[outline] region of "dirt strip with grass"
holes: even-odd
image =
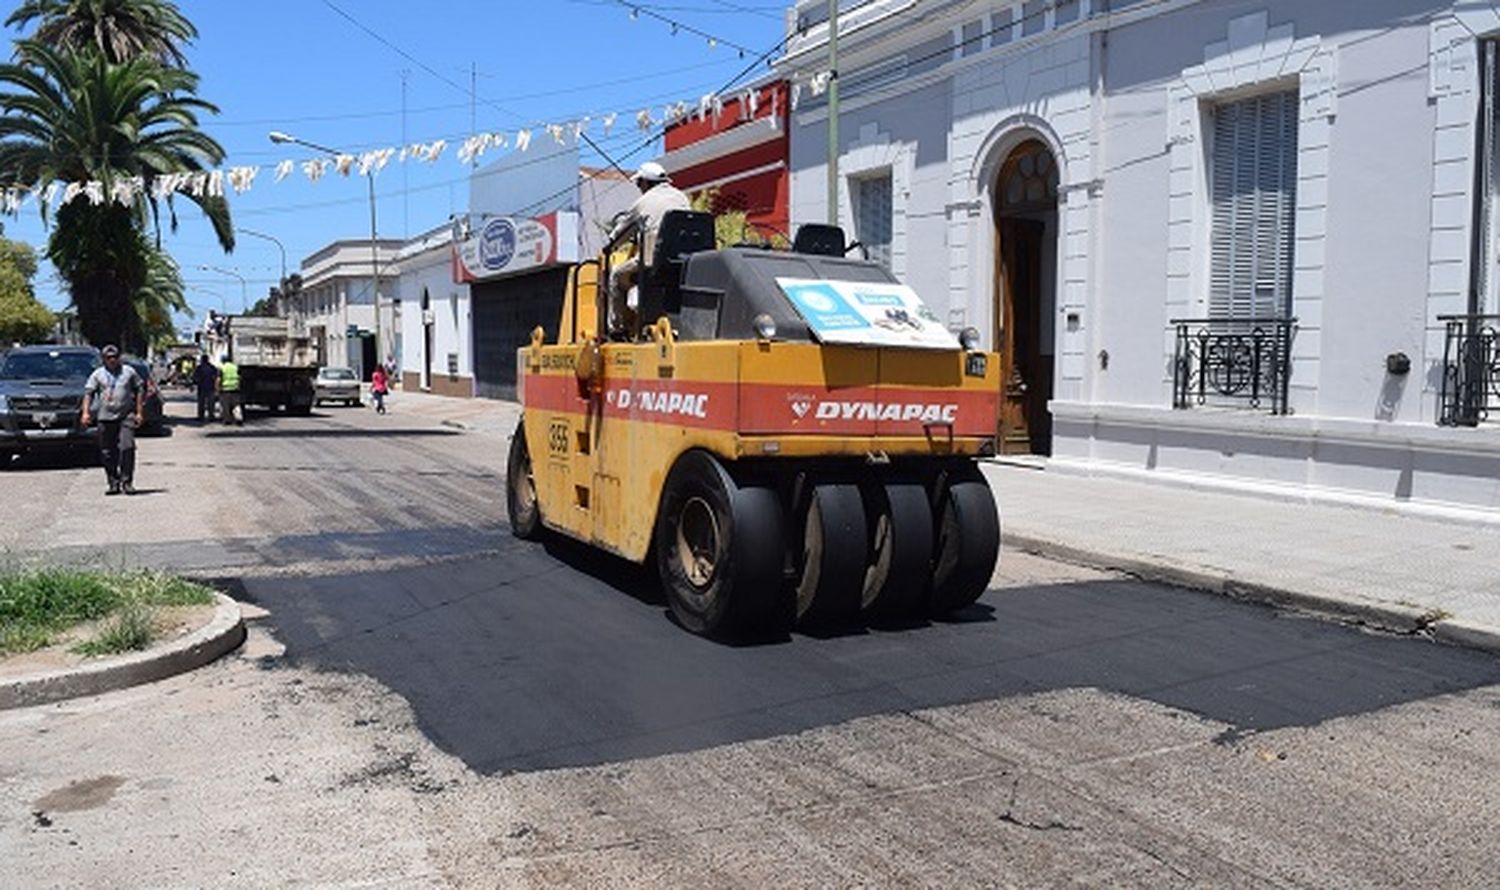
[[[108,572],[64,565],[0,569],[0,659],[60,646],[75,655],[90,657],[142,650],[179,622],[185,612],[214,604],[214,593],[210,588],[163,572],[146,570]]]

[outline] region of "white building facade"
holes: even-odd
[[[1230,2],[1217,0],[875,0],[848,7],[840,19],[839,214],[844,227],[956,328],[973,325],[1003,357],[1001,451],[1050,456],[1049,466],[1333,500],[1396,503],[1443,512],[1500,511],[1500,409],[1500,361],[1492,315],[1500,311],[1496,213],[1500,3],[1403,0]],[[826,2],[805,0],[790,13],[800,31],[777,66],[799,86],[791,133],[793,223],[824,221],[827,205]]]
[[[396,253],[397,291],[401,299],[402,345],[401,381],[404,389],[429,391],[442,395],[468,397],[474,395],[471,337],[471,314],[469,285],[455,280],[453,256],[453,225],[444,224],[410,240]]]
[[[335,241],[304,259],[301,264],[302,287],[300,293],[284,302],[284,311],[294,327],[312,339],[321,366],[352,368],[367,380],[376,363],[400,356],[400,307],[397,297],[395,257],[403,242],[385,239],[376,241],[373,251],[370,240]]]

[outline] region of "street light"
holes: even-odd
[[[370,212],[370,245],[375,317],[376,321],[376,349],[377,361],[383,361],[384,347],[388,344],[382,343],[381,330],[380,276],[378,259],[376,203],[374,184],[375,169],[371,167],[366,174],[368,185],[368,200]],[[348,153],[316,143],[305,140],[281,131],[271,131],[268,135],[272,142],[278,144],[296,144],[337,157]]]
[[[242,296],[241,314],[247,310],[247,280],[237,272],[220,267],[206,264],[199,264],[199,271],[214,272],[238,278],[241,284]]]
[[[197,286],[189,286],[188,290],[201,293],[206,294],[215,298],[219,301],[222,310],[224,314],[228,315],[227,308],[223,295],[218,291]]]
[[[280,253],[280,282],[284,285],[287,277],[286,264],[286,252],[284,246],[280,240],[271,235],[258,231],[245,228],[236,228],[236,232],[270,241],[276,245]]]

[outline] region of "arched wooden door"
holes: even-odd
[[[995,187],[995,221],[998,240],[996,282],[998,328],[995,339],[1001,355],[1002,396],[999,435],[1001,454],[1051,454],[1051,420],[1048,404],[1053,394],[1054,364],[1053,330],[1055,313],[1058,173],[1054,157],[1043,143],[1031,139],[1015,148],[1003,163]]]

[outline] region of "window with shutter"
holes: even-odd
[[[892,266],[891,259],[893,206],[891,173],[887,172],[882,175],[863,177],[854,180],[852,193],[856,218],[856,239],[864,245],[870,259],[876,261],[889,270]]]
[[[1209,314],[1215,319],[1240,320],[1282,318],[1290,314],[1294,236],[1298,111],[1297,91],[1287,91],[1221,103],[1213,109],[1209,188],[1212,218]]]
[[[1475,314],[1496,310],[1496,267],[1497,259],[1494,238],[1500,184],[1497,180],[1497,152],[1500,148],[1500,141],[1497,137],[1497,89],[1500,83],[1500,46],[1494,39],[1480,42],[1480,77],[1477,158],[1475,166],[1475,204],[1473,217],[1471,283],[1468,311]]]

